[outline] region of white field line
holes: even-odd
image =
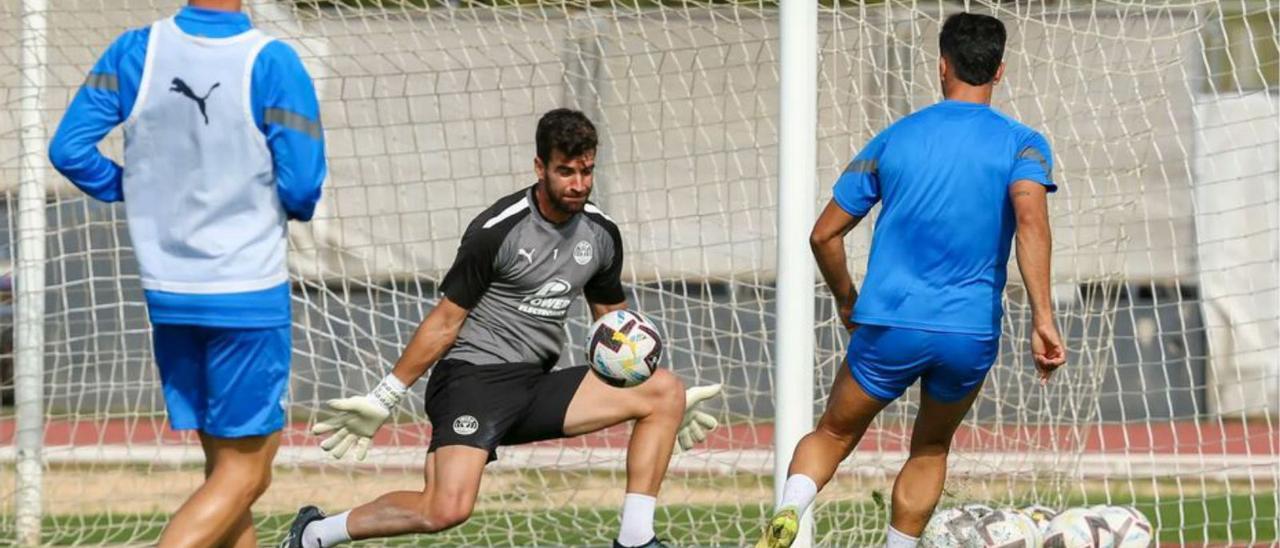
[[[1248,479],[1280,483],[1280,458],[1273,455],[1213,455],[990,453],[968,453],[952,454],[949,474],[973,477],[1022,476],[1028,479],[1051,472],[1082,478],[1150,477],[1165,478]],[[42,451],[45,464],[103,464],[171,466],[201,464],[204,456],[197,445],[141,445],[49,446]],[[490,465],[491,470],[539,469],[616,471],[625,469],[625,448],[564,448],[535,446],[499,448],[499,460]],[[302,447],[281,447],[276,460],[276,467],[328,468],[345,467],[372,470],[392,468],[413,469],[421,467],[425,456],[425,448],[374,449],[366,462],[335,461],[316,446]],[[722,474],[746,473],[767,474],[772,472],[773,452],[767,449],[746,450],[697,450],[675,455],[670,466],[670,471]],[[878,453],[860,453],[856,452],[841,465],[841,472],[871,477],[892,477],[905,460],[906,452]],[[7,464],[15,462],[16,450],[13,446],[0,447],[0,461]]]

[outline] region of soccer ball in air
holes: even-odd
[[[1153,540],[1153,529],[1149,520],[1139,511],[1131,507],[1123,506],[1103,506],[1091,508],[1103,518],[1114,535],[1114,548],[1145,548],[1151,545]]]
[[[1102,516],[1090,509],[1084,508],[1072,508],[1064,511],[1051,520],[1044,537],[1044,548],[1110,548],[1114,543],[1114,537],[1106,521]]]
[[[1051,521],[1059,512],[1049,507],[1037,504],[1033,504],[1023,507],[1018,511],[1030,518],[1036,525],[1042,535],[1045,533]]]
[[[974,527],[977,521],[970,513],[961,508],[957,507],[936,511],[927,524],[921,536],[920,544],[921,548],[962,548],[972,545],[975,532]]]
[[[601,379],[612,386],[629,387],[642,383],[650,377],[660,364],[663,346],[657,327],[640,313],[624,309],[608,313],[599,318],[589,329],[590,336],[586,346],[587,358],[591,368]]]
[[[1012,509],[1006,510],[995,510],[978,520],[974,527],[974,534],[970,546],[981,548],[1039,548],[1041,544],[1041,533],[1031,518]]]

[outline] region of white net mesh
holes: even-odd
[[[603,132],[595,199],[623,228],[629,297],[667,332],[671,367],[688,382],[724,382],[727,395],[715,408],[725,426],[704,449],[677,457],[661,495],[658,534],[682,544],[740,544],[753,540],[771,498],[772,342],[779,18],[774,4],[754,2],[478,2],[255,0],[245,6],[257,25],[294,46],[318,82],[331,172],[315,222],[291,226],[295,348],[290,421],[271,490],[255,508],[264,544],[277,537],[298,505],[311,502],[338,511],[394,489],[419,489],[427,438],[420,385],[363,467],[334,464],[304,432],[325,398],[367,390],[384,372],[432,304],[466,222],[495,199],[532,182],[533,128],[538,116],[557,105],[582,108]],[[1060,192],[1050,199],[1055,245],[1055,294],[1071,352],[1069,369],[1042,391],[1027,359],[1027,308],[1013,271],[1006,301],[1004,348],[976,410],[958,435],[945,502],[1078,504],[1115,501],[1138,505],[1170,543],[1267,544],[1275,541],[1280,318],[1277,314],[1278,94],[1280,87],[1276,2],[1089,3],[970,3],[1010,27],[1006,78],[994,105],[1045,134],[1054,148]],[[142,300],[121,209],[89,201],[49,170],[44,542],[54,544],[148,544],[200,479],[198,445],[166,429]],[[893,120],[936,100],[936,34],[941,20],[963,3],[835,1],[819,8],[819,198],[856,150]],[[616,534],[626,429],[503,451],[486,476],[475,518],[438,540],[448,544],[603,544]],[[902,461],[915,394],[885,413],[819,501],[817,540],[828,545],[873,544],[883,535],[889,482]],[[46,87],[39,89],[50,134],[97,55],[122,31],[173,13],[180,2],[59,0],[48,5]],[[0,2],[0,86],[10,107],[0,117],[0,262],[13,260],[19,155],[21,1]],[[843,353],[843,337],[820,290],[817,392],[823,395]],[[855,280],[863,272],[870,230],[862,227],[851,236]],[[12,461],[12,409],[0,407],[0,454]],[[564,361],[577,361],[587,316],[577,311]],[[0,486],[0,532],[12,528],[13,492]],[[13,485],[13,467],[3,467],[0,485]],[[114,135],[103,150],[120,158]]]
[[[959,438],[951,469],[970,476],[950,482],[943,503],[968,500],[1064,506],[1105,501],[1136,504],[1153,519],[1166,543],[1274,543],[1276,407],[1280,362],[1265,353],[1277,346],[1277,169],[1277,6],[1270,3],[1199,2],[1194,5],[1062,3],[992,6],[974,2],[972,8],[999,16],[1010,28],[1005,79],[997,89],[994,106],[1047,135],[1053,147],[1060,192],[1049,200],[1055,241],[1055,298],[1070,352],[1069,367],[1044,391],[1035,382],[1027,338],[1029,311],[1012,262],[1002,354]],[[819,135],[819,180],[834,180],[852,151],[893,120],[938,100],[936,35],[945,16],[959,5],[888,2],[871,6],[844,2],[822,11]],[[866,490],[882,489],[895,472],[916,406],[910,399],[891,408],[852,460],[867,467],[867,477],[846,477],[851,488],[830,490],[834,507],[866,499]],[[817,532],[822,542],[867,544],[878,538],[866,526],[884,516],[843,513],[847,518]],[[866,260],[869,231],[852,251],[858,266]],[[840,355],[833,353],[822,371],[829,378]]]

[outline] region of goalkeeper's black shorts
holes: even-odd
[[[425,408],[432,425],[429,453],[443,446],[464,445],[489,451],[489,461],[496,460],[496,447],[565,437],[563,426],[568,406],[588,371],[587,365],[548,371],[540,364],[524,363],[476,365],[456,360],[442,360],[433,367],[426,389]]]

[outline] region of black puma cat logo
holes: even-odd
[[[203,97],[197,96],[189,86],[181,79],[174,77],[172,81],[172,86],[169,91],[179,93],[193,100],[197,105],[207,126],[209,121],[206,111],[206,101],[213,90],[219,87],[220,83],[214,83]]]

